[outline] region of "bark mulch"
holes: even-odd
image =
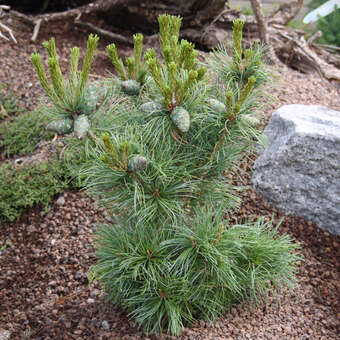
[[[339,252],[340,238],[319,229],[311,223],[295,217],[285,217],[279,232],[286,232],[302,244],[302,256],[298,276],[298,285],[290,292],[284,291],[276,295],[269,295],[266,301],[255,306],[247,302],[234,307],[229,314],[212,324],[204,321],[184,330],[180,337],[145,335],[129,319],[125,312],[105,300],[105,295],[96,283],[90,285],[86,274],[94,259],[93,239],[97,223],[104,223],[108,218],[104,211],[98,209],[92,200],[82,193],[70,191],[62,194],[51,203],[49,212],[40,207],[29,210],[18,222],[8,224],[0,228],[0,247],[7,239],[7,247],[0,255],[0,339],[162,339],[315,339],[332,340],[339,339],[340,330],[339,323],[340,316],[339,301],[340,284],[339,265]],[[66,70],[66,51],[72,45],[85,47],[86,35],[83,31],[74,31],[71,26],[62,27],[57,25],[42,28],[39,44],[35,45],[28,42],[30,33],[27,26],[14,22],[9,22],[15,29],[18,45],[0,40],[0,82],[8,82],[20,98],[22,105],[25,109],[35,109],[42,93],[29,59],[31,53],[37,51],[44,52],[40,42],[50,37],[50,31],[57,39],[57,45]],[[267,122],[274,109],[284,104],[321,104],[340,111],[340,91],[335,85],[322,80],[316,75],[304,75],[288,69],[282,68],[275,71],[278,77],[271,91],[270,106],[263,114],[263,125]],[[235,223],[256,216],[265,216],[279,222],[282,215],[263,201],[261,197],[250,188],[243,193],[242,208],[234,219]],[[109,42],[105,41],[100,45],[93,72],[97,75],[106,75],[106,69],[113,70],[105,56],[104,47]],[[250,186],[251,163],[244,163],[244,171],[237,181]]]

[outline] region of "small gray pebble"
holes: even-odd
[[[65,200],[64,196],[61,196],[57,199],[56,204],[60,206],[61,206],[65,204]]]
[[[106,331],[110,330],[110,328],[109,324],[105,319],[102,323],[102,327],[106,330],[108,330]]]
[[[27,228],[28,233],[32,233],[36,231],[36,229],[33,225],[29,225]]]

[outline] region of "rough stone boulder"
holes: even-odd
[[[267,147],[256,161],[252,179],[255,189],[269,202],[285,213],[298,216],[313,222],[321,228],[335,234],[340,234],[340,112],[321,106],[309,105],[286,105],[273,113],[268,125],[263,132],[269,138]]]

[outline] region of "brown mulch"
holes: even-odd
[[[121,309],[105,301],[105,295],[96,283],[89,285],[86,273],[94,260],[93,235],[97,222],[102,223],[108,218],[104,211],[98,209],[92,200],[80,192],[66,192],[51,203],[50,212],[38,207],[27,212],[18,222],[5,225],[0,230],[0,247],[7,239],[7,247],[0,255],[0,339],[5,338],[5,330],[11,334],[12,339],[161,339],[156,336],[147,336],[141,332]],[[280,228],[280,232],[286,232],[302,244],[303,259],[300,265],[297,287],[291,292],[283,292],[277,296],[269,296],[266,302],[255,307],[247,303],[234,307],[231,313],[211,324],[203,321],[184,330],[180,337],[162,337],[176,339],[322,339],[326,340],[337,339],[340,333],[339,321],[340,317],[339,300],[340,285],[339,264],[340,237],[321,230],[311,223],[295,217],[286,217]],[[86,33],[72,28],[71,24],[55,25],[43,28],[37,45],[29,43],[30,27],[11,21],[9,26],[14,27],[18,45],[0,40],[0,82],[7,82],[19,97],[23,107],[29,111],[38,105],[42,92],[29,59],[30,53],[38,51],[46,55],[41,45],[42,41],[50,37],[49,31],[56,37],[63,67],[67,69],[68,48],[75,45],[82,47],[86,46]],[[275,71],[279,78],[271,91],[270,106],[263,114],[263,123],[268,120],[272,111],[283,104],[321,104],[340,111],[340,90],[335,85],[320,79],[317,75],[305,75],[283,68]],[[243,193],[243,202],[239,215],[234,217],[235,223],[247,217],[260,216],[273,217],[277,222],[282,216],[273,207],[269,207],[257,193],[250,189]],[[107,70],[112,71],[111,63],[105,57],[104,47],[110,42],[102,40],[92,73],[96,75],[107,75]],[[250,163],[238,181],[243,184],[250,185]],[[123,53],[129,53],[127,47]]]

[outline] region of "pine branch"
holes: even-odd
[[[121,59],[119,59],[117,50],[115,44],[111,44],[106,47],[106,49],[108,54],[115,68],[119,74],[122,80],[127,80],[128,78],[124,65]]]
[[[241,69],[242,53],[242,36],[244,23],[241,19],[237,19],[233,21],[233,61],[236,68],[240,70]]]
[[[256,82],[256,78],[253,76],[251,76],[248,80],[247,84],[246,85],[241,91],[240,96],[235,105],[235,108],[232,115],[230,117],[229,115],[230,123],[231,123],[235,120],[237,115],[240,111],[246,99],[248,98],[252,91]]]
[[[159,23],[159,37],[162,53],[164,60],[164,65],[158,61],[155,53],[152,49],[147,51],[145,55],[146,64],[150,73],[153,78],[163,97],[163,102],[166,108],[172,112],[177,106],[182,105],[188,95],[189,91],[198,81],[203,79],[206,69],[203,67],[196,71],[198,67],[198,52],[194,50],[194,45],[184,40],[179,41],[179,32],[181,24],[181,18],[167,15],[162,15],[158,17]]]
[[[80,98],[83,93],[86,84],[90,71],[94,56],[95,51],[98,43],[99,37],[95,35],[90,34],[87,43],[87,47],[85,56],[83,62],[82,69],[80,74],[80,78],[76,89],[76,98]]]
[[[107,51],[112,62],[120,77],[124,81],[133,80],[140,83],[139,85],[144,83],[146,74],[146,70],[144,69],[142,53],[143,51],[143,35],[139,33],[133,36],[134,42],[134,57],[127,57],[125,60],[127,71],[126,70],[124,64],[121,59],[118,58],[117,50],[115,44],[107,45]],[[135,94],[133,90],[129,93],[130,92],[125,90],[128,94]],[[122,85],[123,89],[124,90],[124,85]]]
[[[66,95],[66,91],[64,83],[64,80],[62,76],[60,76],[60,69],[59,64],[57,59],[53,57],[49,57],[51,58],[48,58],[48,63],[50,75],[53,86],[55,93],[58,98],[60,102],[64,102]]]
[[[70,70],[69,84],[72,97],[74,98],[76,91],[76,86],[78,82],[78,76],[77,71],[78,73],[79,53],[79,48],[75,47],[74,46],[71,50]],[[73,104],[75,101],[76,100],[73,100]]]
[[[59,80],[60,84],[64,89],[65,87],[64,79],[63,77],[59,63],[59,59],[57,54],[55,42],[55,38],[53,37],[52,37],[49,42],[43,42],[43,45],[46,49],[48,53],[49,58],[51,58],[55,60],[55,69],[56,75]]]
[[[54,100],[53,91],[51,87],[47,78],[47,76],[42,63],[40,54],[38,53],[33,53],[31,56],[31,60],[34,66],[39,80],[41,85],[48,97]]]
[[[140,75],[142,60],[143,40],[143,35],[139,33],[140,34],[136,34],[133,36],[134,42],[134,63],[135,67],[134,72],[134,79],[138,79],[139,73]]]

